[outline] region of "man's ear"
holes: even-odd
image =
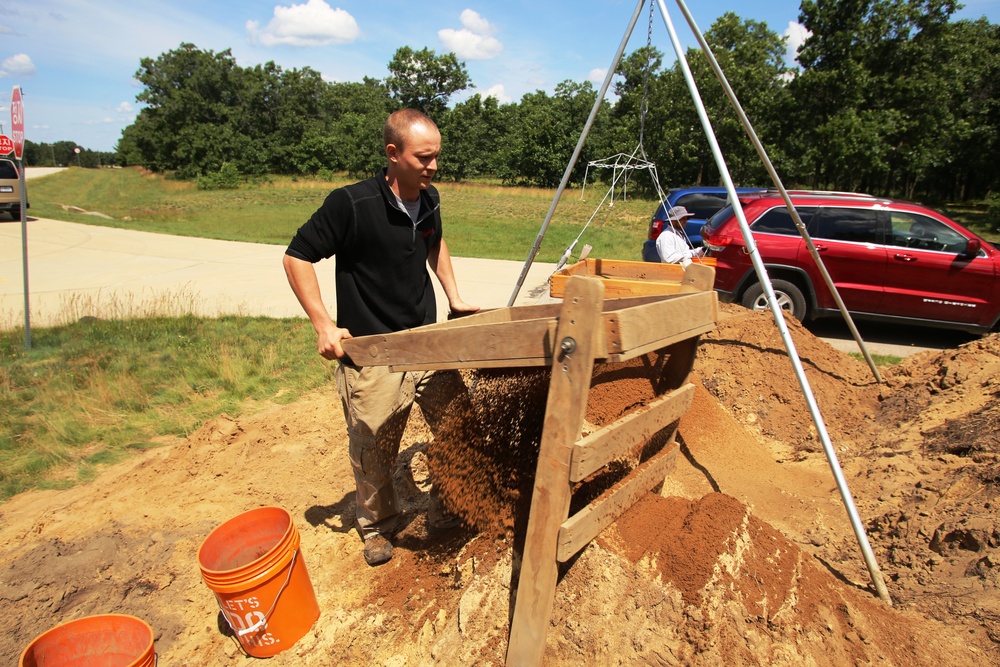
[[[393,162],[396,162],[398,158],[398,150],[395,144],[389,144],[385,145],[385,152],[388,159]]]

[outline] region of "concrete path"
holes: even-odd
[[[284,246],[189,238],[28,217],[27,229],[30,312],[32,326],[46,326],[70,322],[87,315],[98,316],[192,313],[200,315],[245,314],[279,317],[304,316],[289,286],[281,266]],[[453,258],[460,293],[467,302],[489,308],[506,306],[523,266],[523,262]],[[24,301],[21,223],[2,221],[0,225],[0,328],[23,325]],[[554,269],[554,264],[534,263],[514,305],[549,302],[547,279]],[[335,316],[333,277],[334,260],[317,263],[317,270],[331,314]],[[440,318],[446,315],[447,301],[438,286]]]

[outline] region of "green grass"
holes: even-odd
[[[29,182],[31,215],[89,224],[189,236],[284,245],[318,207],[330,190],[351,181],[342,177],[332,181],[278,177],[245,185],[237,190],[200,191],[191,183],[170,180],[133,169],[70,169]],[[554,189],[510,188],[493,185],[439,183],[446,238],[452,255],[524,261],[535,241],[555,193]],[[566,190],[547,229],[538,260],[556,262],[571,242],[584,232],[574,252],[575,257],[585,243],[593,246],[592,257],[638,260],[655,202],[647,199],[616,200],[614,206],[600,205],[607,186],[588,187],[584,201],[579,190]],[[104,214],[110,218],[69,211],[67,206]]]
[[[870,356],[877,367],[881,367],[897,365],[903,361],[903,357],[892,355],[887,355],[871,353]],[[848,355],[867,365],[867,363],[863,355],[858,352],[849,352]]]
[[[181,316],[79,321],[69,326],[33,329],[31,350],[23,349],[23,330],[0,332],[0,448],[0,499],[33,488],[61,487],[92,477],[100,466],[116,462],[130,452],[157,446],[166,438],[187,436],[207,419],[223,413],[237,416],[265,402],[290,403],[304,393],[330,382],[333,367],[314,354],[315,335],[307,320],[245,317],[204,318]]]

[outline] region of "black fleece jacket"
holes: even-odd
[[[436,322],[436,307],[434,291],[427,265],[428,252],[441,242],[442,232],[438,193],[433,186],[420,192],[420,211],[416,226],[405,211],[400,209],[386,181],[384,169],[372,178],[332,191],[322,205],[296,233],[285,252],[290,256],[313,263],[336,255],[335,277],[337,301],[337,326],[347,329],[355,336],[389,333]]]

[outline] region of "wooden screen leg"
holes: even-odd
[[[559,527],[568,517],[571,491],[570,470],[573,443],[580,437],[592,375],[596,347],[601,341],[603,283],[595,278],[573,276],[567,281],[564,301],[556,331],[554,356],[540,448],[506,661],[507,667],[531,667],[541,664],[547,628],[553,604],[558,573],[557,552]]]

